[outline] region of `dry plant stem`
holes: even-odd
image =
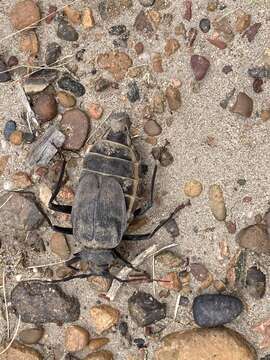
[[[13,196],[13,194],[11,194],[7,199],[0,207],[1,210]]]
[[[48,267],[52,266],[56,266],[67,262],[69,260],[65,260],[61,261],[53,263],[46,264],[40,265],[36,265],[27,267],[27,269],[34,269]]]
[[[13,336],[10,342],[6,348],[1,352],[0,351],[0,355],[4,354],[11,346],[13,343],[18,333],[21,321],[21,317],[19,314],[18,322]]]
[[[4,302],[5,306],[5,310],[7,325],[7,339],[11,338],[10,337],[10,328],[9,315],[7,303],[6,292],[6,282],[5,269],[4,267],[2,276],[3,290]]]
[[[181,294],[178,294],[175,307],[173,320],[175,321],[176,320],[179,307],[180,297],[181,299]]]

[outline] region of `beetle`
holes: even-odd
[[[156,160],[152,178],[150,199],[145,207],[139,209],[138,204],[142,179],[142,169],[140,158],[131,139],[130,130],[131,120],[126,112],[114,112],[109,116],[110,128],[102,138],[93,144],[84,158],[78,186],[72,206],[57,204],[55,201],[62,185],[66,162],[64,161],[57,184],[49,201],[49,208],[54,211],[71,214],[72,228],[66,228],[53,225],[48,217],[46,217],[52,229],[65,234],[72,234],[76,243],[80,246],[80,251],[65,264],[74,269],[73,264],[81,260],[87,261],[91,267],[92,273],[69,277],[63,280],[67,280],[76,277],[85,277],[93,275],[100,275],[111,278],[117,278],[110,273],[109,268],[116,259],[135,270],[132,265],[119,254],[117,248],[121,241],[143,240],[149,239],[183,207],[183,205],[178,206],[167,218],[159,223],[152,232],[136,235],[126,233],[128,226],[133,219],[144,214],[153,204],[154,187],[158,165]]]

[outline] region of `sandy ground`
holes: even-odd
[[[164,130],[158,140],[161,145],[168,138],[175,161],[172,166],[159,169],[157,191],[162,198],[161,204],[153,209],[149,214],[153,224],[173,209],[176,205],[185,200],[183,185],[187,180],[197,179],[202,182],[204,190],[201,196],[192,201],[192,207],[186,209],[176,218],[181,234],[176,240],[179,245],[175,251],[197,261],[203,262],[217,279],[224,279],[228,261],[220,261],[219,241],[227,240],[232,255],[236,249],[234,235],[229,235],[224,223],[217,222],[211,214],[208,204],[208,189],[211,184],[218,183],[223,187],[228,214],[227,219],[235,221],[238,229],[253,223],[255,215],[264,213],[269,206],[270,196],[269,171],[270,165],[269,151],[270,141],[270,122],[263,123],[259,117],[260,110],[270,104],[269,95],[269,82],[263,85],[264,91],[258,95],[253,92],[251,79],[247,75],[247,69],[253,64],[260,64],[262,60],[262,53],[269,45],[270,28],[269,15],[270,2],[261,0],[251,3],[247,0],[226,0],[227,8],[222,13],[240,8],[252,15],[252,22],[262,22],[262,26],[254,41],[249,43],[238,35],[226,50],[220,51],[208,43],[200,31],[194,46],[194,53],[208,56],[211,63],[210,71],[201,84],[199,94],[192,93],[191,86],[193,77],[189,64],[190,53],[181,40],[181,49],[168,60],[164,61],[164,73],[156,77],[158,87],[164,90],[173,78],[180,79],[182,83],[181,91],[183,104],[179,112],[172,114],[167,111],[156,118]],[[138,1],[134,0],[134,7],[124,15],[110,23],[104,23],[98,14],[97,7],[99,1],[77,1],[76,7],[80,9],[88,5],[93,9],[97,24],[93,31],[81,38],[78,44],[87,48],[84,63],[80,63],[78,73],[87,89],[87,94],[79,102],[82,108],[92,100],[99,101],[104,107],[106,116],[112,111],[121,108],[129,113],[135,126],[142,127],[141,110],[150,98],[155,89],[147,89],[142,80],[138,80],[141,91],[141,101],[132,105],[123,97],[127,90],[128,78],[120,84],[119,90],[111,92],[110,96],[105,93],[97,94],[92,90],[93,78],[90,74],[97,53],[113,48],[112,39],[108,37],[106,30],[113,24],[125,23],[131,31],[130,39],[134,41],[142,40],[145,44],[145,53],[140,57],[134,57],[134,50],[128,50],[136,65],[149,64],[151,52],[163,50],[166,37],[173,34],[173,29],[181,20],[182,0],[171,1],[162,13],[168,12],[174,14],[173,24],[168,28],[160,27],[157,38],[146,40],[138,35],[131,26],[140,8]],[[259,264],[267,275],[267,290],[264,299],[255,302],[247,296],[242,296],[248,305],[247,310],[229,326],[239,331],[258,349],[260,340],[251,328],[259,321],[270,316],[269,299],[269,257],[249,254],[248,259],[249,264]],[[26,125],[19,116],[22,108],[16,87],[8,83],[0,85],[0,128],[9,119],[14,119],[23,130]],[[244,91],[254,99],[254,112],[250,119],[246,120],[220,107],[219,103],[234,86],[237,92]],[[79,295],[82,311],[82,315],[78,323],[93,332],[88,319],[89,308],[98,301],[97,295],[85,281],[73,281],[62,286],[70,294]],[[0,186],[17,169],[29,170],[26,158],[30,146],[14,147],[1,138],[0,147],[1,154],[11,154],[9,166],[1,180]],[[45,325],[46,335],[40,346],[47,359],[60,359],[63,354],[63,328],[53,325]],[[193,327],[192,316],[189,308],[180,307],[176,321],[171,321],[177,295],[172,294],[165,300],[168,304],[167,329],[162,333]],[[114,352],[117,360],[126,359],[128,354],[137,354],[135,345],[131,347],[115,332],[107,334],[111,342],[108,348]],[[14,1],[2,0],[0,4],[0,29],[1,39],[12,32],[7,15]],[[130,245],[129,252],[131,257],[154,242],[165,246],[173,241],[164,229],[154,239],[146,243]],[[46,43],[55,39],[55,25],[47,26],[43,24],[38,29],[41,47],[41,63]],[[127,312],[127,299],[134,292],[134,287],[125,286],[112,304],[121,310],[124,319]],[[6,56],[16,55],[23,61],[18,49],[17,36],[11,40],[1,41],[0,52]],[[199,20],[206,15],[207,0],[194,1],[192,25],[198,27]],[[144,142],[141,135],[136,141],[150,165],[149,155],[151,147]],[[53,255],[30,259],[34,264],[58,260]],[[143,332],[128,320],[132,337],[143,337]],[[233,72],[225,76],[221,71],[224,64],[232,64]],[[73,53],[72,45],[66,45],[62,43],[64,55]],[[205,143],[208,136],[215,137],[216,146],[210,147]],[[39,2],[41,9],[46,9],[51,2],[44,0]],[[5,329],[5,321],[0,317],[0,335]],[[152,359],[151,351],[156,345],[154,341],[149,345],[149,359]],[[246,185],[241,187],[237,183],[237,179],[246,179]],[[50,236],[49,229],[43,228],[42,232],[45,238]],[[251,203],[243,203],[244,196],[252,196]],[[99,33],[103,34],[102,40],[95,43],[95,36]],[[152,292],[152,285],[142,285],[142,289]],[[7,266],[8,255],[2,252],[2,259]],[[151,271],[151,260],[144,266]],[[169,119],[173,120],[171,126],[165,125]],[[234,22],[236,14],[231,14],[230,19]],[[15,285],[10,281],[8,291]],[[259,350],[259,356],[268,352]],[[12,315],[12,328],[16,318]],[[62,1],[54,1],[60,7]],[[212,232],[206,229],[214,227]]]

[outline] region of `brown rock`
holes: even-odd
[[[203,188],[201,183],[199,181],[195,180],[191,180],[187,182],[186,181],[184,188],[184,192],[186,196],[191,197],[198,197],[201,193]]]
[[[33,109],[37,117],[37,119],[43,123],[52,120],[57,114],[57,104],[55,99],[53,95],[44,93],[39,95],[35,102]]]
[[[142,42],[137,42],[139,43],[136,43],[134,48],[136,52],[137,55],[141,55],[142,54],[144,50],[144,46]]]
[[[53,233],[53,234],[50,241],[50,245],[51,251],[62,259],[64,260],[69,258],[70,254],[70,250],[68,244],[64,235],[60,233]]]
[[[185,11],[183,17],[185,20],[190,21],[192,17],[192,1],[190,0],[185,0],[184,3],[185,7]]]
[[[168,105],[171,111],[176,111],[181,107],[182,103],[181,97],[179,89],[170,85],[171,86],[168,86],[165,93],[167,102],[168,102]]]
[[[209,42],[216,47],[222,50],[225,50],[223,49],[227,48],[227,44],[222,40],[218,37],[220,36],[214,36],[211,38],[207,38],[208,43]]]
[[[235,222],[230,221],[226,221],[225,224],[225,225],[227,229],[230,234],[235,234],[236,232],[236,226]]]
[[[177,51],[180,47],[180,45],[177,39],[173,38],[169,38],[171,39],[167,39],[165,47],[165,54],[168,58],[169,57]]]
[[[214,328],[212,329],[194,329],[183,332],[177,332],[169,334],[162,340],[160,348],[155,353],[155,360],[230,360],[257,360],[257,356],[255,351],[251,345],[238,333],[232,330],[225,328]]]
[[[155,53],[152,57],[152,63],[153,71],[156,73],[162,73],[164,72],[162,64],[162,57],[160,53]]]
[[[218,3],[219,3],[218,0],[209,0],[208,2],[207,9],[208,11],[213,12],[217,9]]]
[[[42,328],[30,328],[20,331],[19,336],[20,341],[24,343],[25,344],[29,345],[38,343],[40,341],[44,334],[44,329]]]
[[[20,30],[30,26],[32,25],[36,25],[36,24],[40,19],[40,11],[35,1],[31,0],[24,0],[16,3],[11,10],[10,15],[10,20],[13,26],[16,30]]]
[[[81,22],[81,13],[79,11],[68,5],[69,6],[65,6],[63,10],[64,13],[67,17],[69,21],[70,22],[74,25],[79,25]]]
[[[161,266],[163,269],[168,270],[179,270],[184,263],[184,261],[183,259],[172,252],[167,250],[164,251],[156,256],[155,259],[156,266]]]
[[[224,292],[226,290],[226,286],[223,281],[219,280],[215,280],[213,283],[213,285],[216,291],[218,291],[220,293]]]
[[[69,352],[75,352],[83,350],[87,345],[88,345],[90,336],[89,335],[88,331],[80,326],[76,325],[70,325],[72,326],[68,326],[65,330],[65,349]]]
[[[109,339],[105,337],[101,338],[97,338],[91,339],[88,346],[90,351],[94,351],[98,350],[103,347],[109,343]]]
[[[75,195],[74,191],[71,186],[67,185],[63,185],[61,189],[58,196],[60,200],[61,200],[65,203],[72,203],[74,201]]]
[[[244,32],[245,33],[241,36],[246,36],[249,42],[252,42],[254,39],[262,24],[260,23],[256,23],[252,25]]]
[[[89,113],[90,118],[97,120],[101,118],[103,113],[103,107],[99,104],[95,103],[91,103],[88,107],[87,109],[88,115]]]
[[[82,24],[84,29],[87,30],[92,29],[95,25],[95,20],[94,18],[92,9],[88,8],[83,11],[82,20]]]
[[[72,95],[64,91],[59,91],[57,94],[57,99],[60,104],[61,105],[66,108],[70,108],[75,106],[76,104],[76,98]]]
[[[196,80],[200,81],[201,80],[204,78],[209,68],[210,64],[210,62],[205,57],[198,55],[192,55],[191,57],[191,61],[190,63]]]
[[[112,327],[118,323],[120,316],[120,311],[108,305],[99,305],[92,307],[90,310],[90,315],[91,321],[93,324],[97,333],[100,334],[105,331],[110,329]]]
[[[98,351],[91,354],[87,356],[84,360],[113,360],[113,355],[110,351],[104,350],[100,351]]]
[[[36,34],[34,30],[30,30],[22,34],[20,41],[20,47],[21,51],[28,55],[35,56],[38,54],[39,50],[39,42]]]
[[[142,9],[137,16],[135,20],[134,26],[137,32],[141,33],[141,34],[150,38],[153,34],[154,33],[154,29],[149,18]]]
[[[207,280],[209,276],[209,272],[207,268],[203,264],[199,263],[191,263],[190,266],[191,272],[195,279],[200,282],[203,282]]]
[[[132,60],[126,53],[122,52],[115,52],[111,52],[105,53],[98,55],[97,60],[97,65],[102,69],[108,70],[113,76],[117,81],[122,80],[125,76],[128,69],[128,68],[132,66]]]
[[[53,5],[49,5],[48,11],[47,14],[45,21],[48,25],[49,24],[52,22],[56,15],[57,7]]]
[[[88,281],[97,291],[102,292],[107,292],[109,289],[111,284],[111,280],[102,276],[92,276],[87,279]]]
[[[10,157],[9,155],[4,155],[0,157],[0,176],[2,176],[6,168],[8,161]]]
[[[152,103],[153,111],[160,114],[164,112],[165,108],[165,106],[164,101],[165,103],[164,94],[160,91],[156,91],[153,97]]]
[[[17,145],[21,145],[23,141],[23,135],[22,131],[18,130],[15,130],[10,136],[9,140],[12,144]]]
[[[236,240],[238,244],[242,247],[253,251],[259,254],[270,254],[270,239],[267,230],[267,226],[263,224],[255,224],[257,225],[252,225],[245,228],[239,231],[236,237]]]
[[[144,130],[147,135],[152,136],[157,136],[161,134],[162,130],[162,129],[158,123],[154,120],[148,120],[144,125]]]
[[[73,109],[65,112],[61,121],[61,126],[66,136],[66,139],[64,144],[64,148],[68,150],[80,150],[84,144],[87,138],[90,127],[90,123],[85,113],[78,109]]]
[[[161,19],[161,15],[159,11],[151,9],[147,11],[147,15],[152,23],[153,23],[156,28],[159,26]]]
[[[264,109],[266,110],[262,110],[261,113],[261,117],[262,121],[266,121],[270,119],[270,109]],[[1,174],[1,170],[0,172]]]
[[[12,182],[13,188],[20,189],[25,189],[31,186],[32,186],[32,182],[30,177],[27,173],[20,171],[14,174],[13,175],[11,180]]]
[[[5,357],[0,359],[11,360],[42,360],[43,356],[36,350],[30,347],[26,346],[23,345],[16,341],[15,341],[9,349],[4,356]]]
[[[237,17],[235,25],[235,28],[237,32],[241,33],[247,29],[250,25],[251,21],[251,15],[246,13],[242,13]]]
[[[225,202],[224,200],[222,188],[218,185],[215,184],[210,186],[209,191],[209,202],[212,213],[217,220],[221,221],[225,220],[226,216],[226,211]]]
[[[253,100],[246,94],[242,92],[240,92],[237,97],[236,101],[231,110],[234,114],[235,113],[239,114],[247,118],[251,116],[253,111]]]
[[[178,273],[174,272],[171,272],[162,277],[160,281],[158,282],[160,286],[166,289],[177,291],[180,291],[182,287],[182,286]]]
[[[74,274],[75,270],[72,269],[66,266],[60,266],[55,269],[55,276],[58,278],[62,279],[68,276],[70,276]]]

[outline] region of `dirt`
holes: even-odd
[[[148,214],[151,221],[142,231],[149,229],[187,198],[184,194],[184,184],[193,178],[203,183],[203,192],[199,197],[192,199],[192,206],[183,210],[176,218],[180,231],[175,252],[190,258],[194,262],[203,262],[216,279],[224,279],[229,259],[222,259],[220,255],[219,242],[226,240],[232,255],[236,250],[235,235],[229,234],[224,222],[216,221],[209,208],[208,191],[210,184],[220,184],[223,190],[229,220],[235,222],[238,230],[255,222],[255,215],[263,215],[268,208],[270,199],[269,168],[270,124],[261,120],[258,113],[264,108],[269,107],[269,81],[263,85],[264,92],[257,94],[252,91],[252,79],[247,75],[248,67],[262,64],[262,54],[269,45],[270,28],[269,23],[269,1],[227,0],[225,10],[209,14],[210,18],[230,12],[229,18],[235,22],[235,11],[239,8],[252,15],[252,22],[262,22],[262,26],[253,42],[249,43],[238,34],[226,50],[220,50],[209,43],[200,30],[191,51],[185,46],[183,38],[178,37],[181,47],[174,55],[163,59],[164,72],[155,76],[158,86],[164,91],[173,79],[181,80],[182,105],[179,111],[170,113],[168,109],[156,118],[164,131],[158,138],[159,145],[168,141],[175,161],[169,168],[159,168],[156,190],[157,200],[155,206]],[[134,0],[134,6],[118,18],[105,22],[99,17],[97,0],[89,2],[77,0],[73,6],[80,10],[88,6],[92,8],[97,25],[89,32],[80,30],[79,47],[87,48],[83,61],[78,63],[79,69],[77,74],[86,88],[86,96],[77,99],[78,107],[85,108],[91,103],[100,102],[104,108],[103,120],[113,111],[124,110],[129,113],[134,127],[140,130],[135,142],[151,170],[153,163],[150,153],[152,147],[144,141],[142,112],[143,108],[156,89],[148,89],[141,78],[136,79],[140,87],[141,101],[131,104],[124,95],[128,92],[127,83],[131,81],[127,76],[119,84],[119,90],[97,93],[93,91],[93,69],[97,55],[113,49],[112,38],[107,31],[112,24],[125,24],[131,32],[129,39],[144,42],[145,52],[139,59],[131,48],[125,49],[133,60],[133,65],[148,65],[152,52],[162,52],[167,38],[174,35],[174,29],[183,19],[183,1],[164,1],[167,5],[161,13],[173,13],[173,23],[169,26],[160,26],[157,32],[158,36],[148,39],[136,33],[132,25],[141,8],[138,1]],[[243,334],[257,349],[259,357],[267,353],[269,349],[259,350],[261,337],[251,329],[258,323],[270,316],[268,303],[270,294],[269,273],[270,256],[248,253],[248,265],[258,264],[267,276],[267,289],[263,300],[253,300],[244,292],[241,297],[247,305],[246,311],[229,326]],[[27,126],[20,116],[23,109],[16,83],[0,84],[0,129],[8,119],[16,120],[19,129],[26,131]],[[62,284],[62,288],[70,295],[78,296],[81,304],[81,318],[76,324],[87,328],[93,336],[94,330],[89,320],[89,308],[102,300],[85,279]],[[0,52],[7,58],[12,55],[18,56],[21,65],[26,60],[19,51],[18,36],[6,38],[13,31],[8,20],[9,10],[15,1],[2,0],[0,4]],[[0,189],[13,172],[21,170],[31,172],[26,157],[32,145],[14,146],[0,137],[0,155],[10,155],[8,166],[1,178]],[[16,283],[16,275],[22,274],[23,278],[45,275],[24,271],[20,252],[14,247],[10,238],[10,250],[4,245],[1,249],[1,263],[8,273],[7,286],[8,295]],[[37,346],[48,360],[63,360],[64,350],[64,327],[53,324],[45,324],[45,338]],[[176,321],[172,321],[178,294],[173,292],[164,300],[167,304],[167,319],[161,323],[165,325],[164,335],[172,331],[190,328],[194,325],[190,307],[180,306]],[[253,115],[247,120],[218,105],[235,86],[237,94],[243,91],[254,100]],[[66,44],[56,37],[56,25],[43,23],[37,29],[40,45],[40,63],[44,62],[45,46],[49,42],[56,41],[62,44],[63,50],[62,56],[75,53],[72,44]],[[211,64],[207,75],[201,82],[198,94],[192,91],[193,76],[190,67],[191,52],[208,57]],[[127,359],[129,355],[135,355],[139,353],[135,343],[131,346],[116,330],[108,333],[110,342],[107,348],[115,354],[116,360]],[[123,320],[128,313],[127,300],[137,288],[153,294],[152,284],[138,286],[124,285],[111,305],[120,310]],[[131,259],[151,244],[158,243],[160,247],[174,242],[163,228],[151,241],[124,244]],[[201,0],[193,3],[193,14],[190,24],[186,21],[187,28],[192,26],[197,27],[201,18],[207,16],[207,1]],[[32,254],[27,260],[28,265],[47,264],[60,260],[48,250],[45,254]],[[129,329],[133,338],[144,337],[144,332],[128,319]],[[6,322],[0,312],[0,341],[6,338]],[[158,345],[158,339],[148,339],[148,358],[153,359],[152,350]],[[51,232],[48,227],[43,226],[40,231],[47,247]],[[51,1],[39,0],[39,5],[44,15]],[[232,65],[233,71],[226,76],[222,71],[223,65]],[[142,267],[151,273],[152,261],[147,261]],[[10,313],[12,332],[16,325],[16,316]],[[102,131],[92,130],[93,136],[88,143],[94,141]],[[71,179],[75,188],[79,166]],[[70,236],[68,240],[73,253],[77,250]],[[196,292],[196,286],[191,282],[193,293],[188,297],[192,300]],[[245,179],[246,183],[243,187],[237,183],[237,179]],[[52,2],[60,8],[63,3],[56,0]],[[100,122],[93,120],[92,127],[96,128]],[[242,201],[246,197],[251,197],[251,202]],[[20,233],[21,240],[26,237],[26,233]],[[7,239],[9,233],[0,236]],[[21,330],[27,326],[22,323]],[[100,71],[102,75],[108,73]]]

